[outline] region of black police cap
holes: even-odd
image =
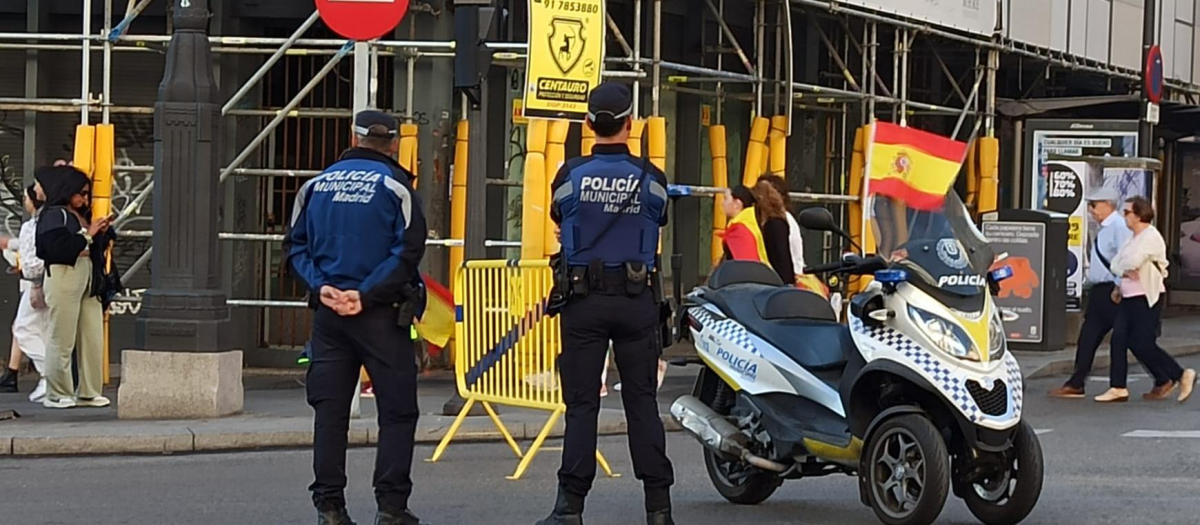
[[[605,82],[596,87],[589,96],[588,121],[596,122],[600,119],[622,120],[632,115],[632,108],[633,100],[631,91],[626,85],[613,82]]]
[[[376,110],[364,110],[356,115],[354,122],[354,133],[360,137],[391,138],[395,138],[398,134],[398,123],[395,118],[380,111]]]

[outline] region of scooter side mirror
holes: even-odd
[[[803,210],[799,215],[798,221],[801,226],[807,229],[817,231],[825,231],[837,233],[841,231],[836,222],[832,214],[827,208],[821,207],[812,207]]]
[[[823,207],[813,207],[802,210],[797,218],[798,224],[806,229],[816,231],[831,232],[849,241],[852,246],[861,250],[861,248],[838,224],[832,213],[827,209]]]

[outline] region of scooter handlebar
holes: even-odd
[[[887,268],[887,263],[882,257],[874,256],[864,258],[852,254],[847,256],[841,261],[809,267],[804,270],[806,274],[837,273],[846,273],[856,275],[863,275],[872,274],[877,271]]]

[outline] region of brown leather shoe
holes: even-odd
[[[1143,394],[1142,398],[1145,400],[1155,401],[1167,399],[1179,385],[1176,381],[1168,381],[1167,383],[1160,385],[1154,387],[1150,392]]]
[[[1085,397],[1085,392],[1083,388],[1077,388],[1069,385],[1065,385],[1057,389],[1053,390],[1049,393],[1050,397],[1068,399],[1080,399]]]
[[[1111,388],[1103,394],[1095,398],[1095,401],[1101,403],[1121,403],[1129,401],[1129,390],[1122,388]]]
[[[1181,403],[1186,401],[1192,394],[1197,378],[1197,371],[1194,369],[1186,369],[1182,377],[1180,387],[1180,394],[1177,400]]]

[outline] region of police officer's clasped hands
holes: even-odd
[[[332,310],[339,315],[345,317],[355,316],[361,313],[363,309],[360,293],[356,290],[343,291],[331,286],[326,285],[321,288],[320,293],[320,301],[323,305]]]

